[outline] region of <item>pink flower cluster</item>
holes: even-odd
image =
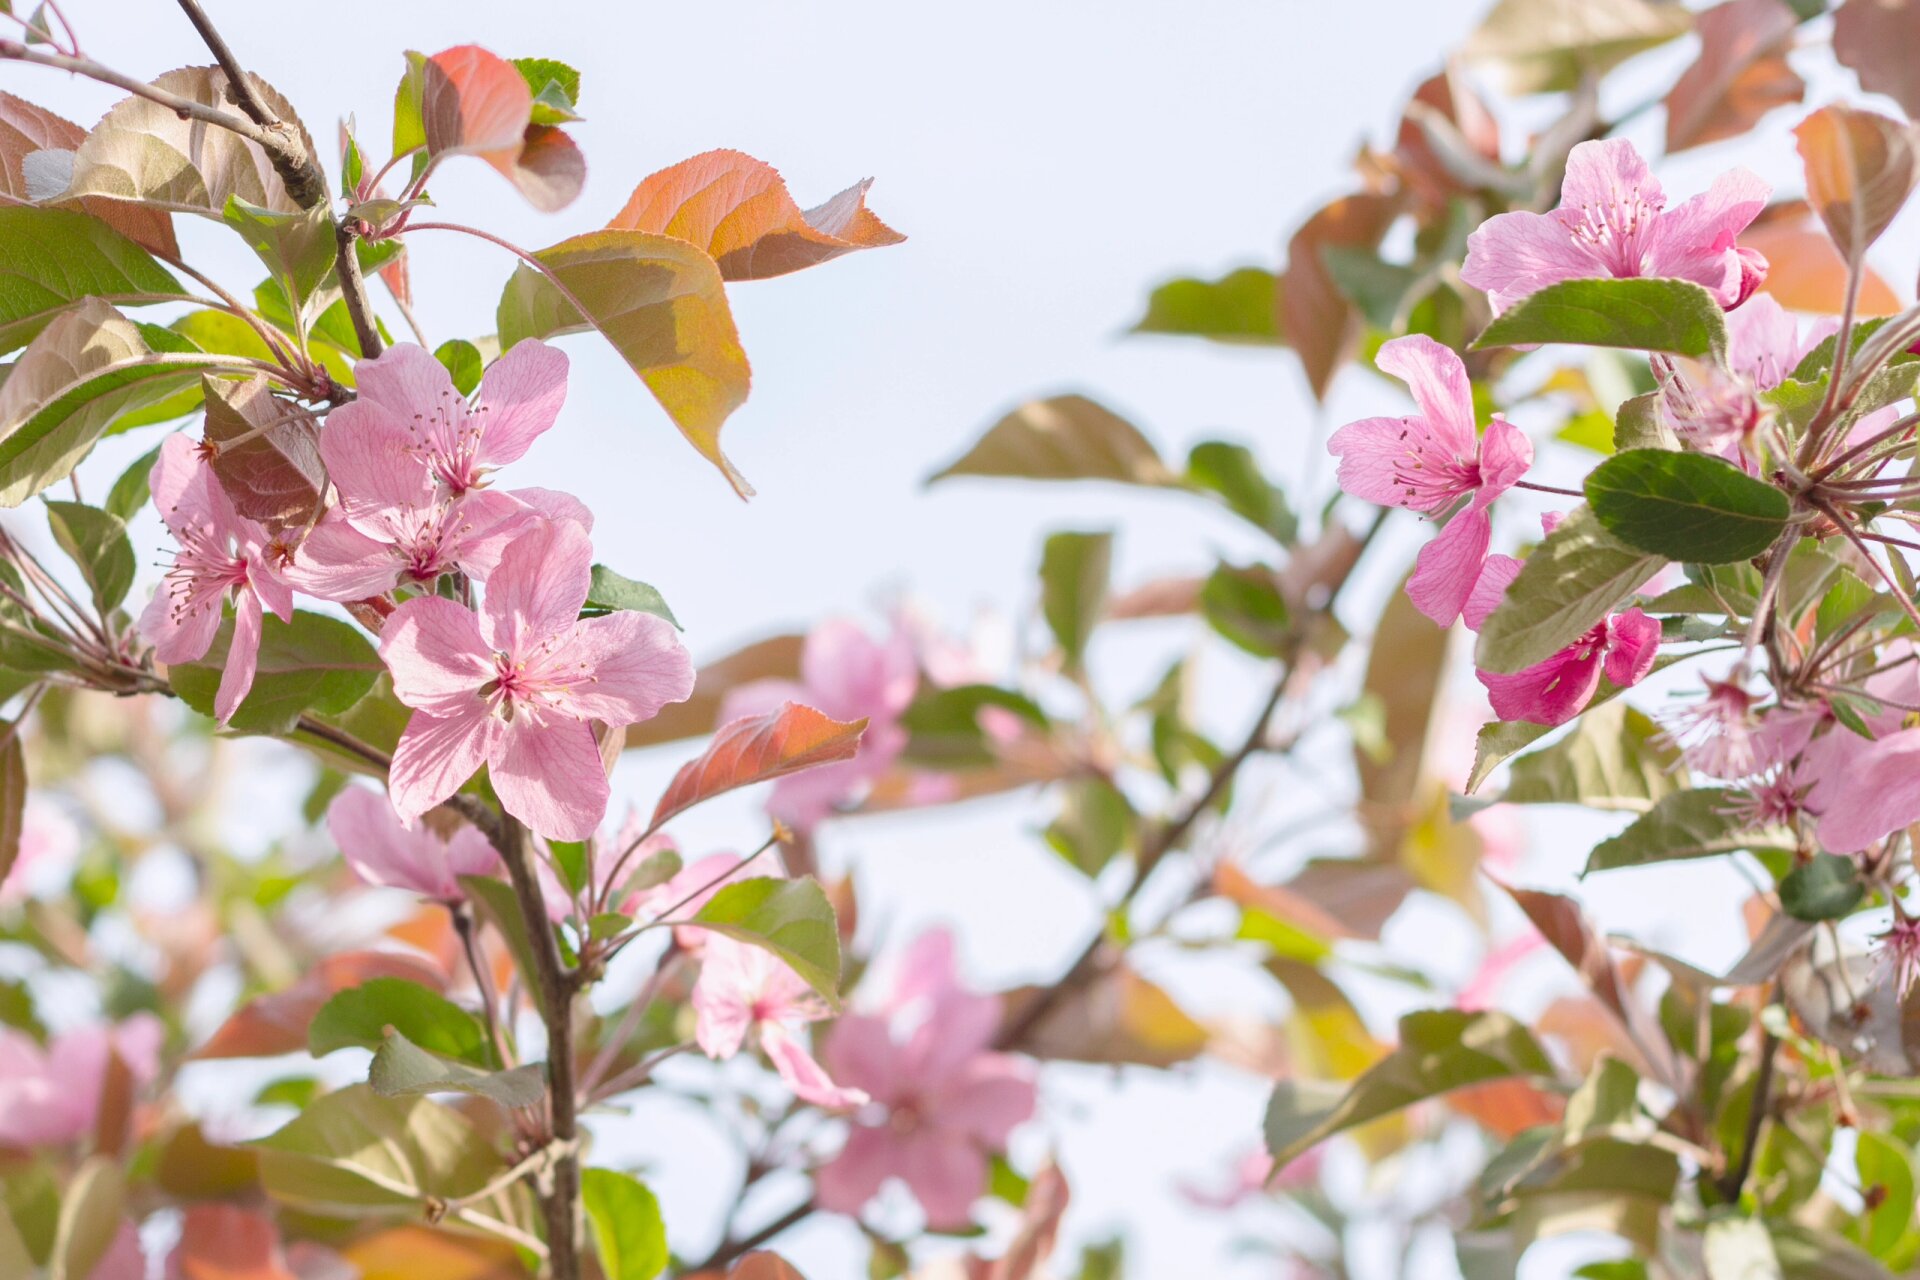
[[[24,1032],[0,1028],[0,1147],[24,1150],[74,1143],[90,1135],[96,1125],[112,1057],[118,1057],[136,1086],[144,1086],[156,1078],[164,1028],[155,1016],[142,1012],[117,1025],[89,1024],[55,1035],[44,1048]]]
[[[901,1180],[918,1201],[932,1230],[965,1228],[973,1205],[987,1186],[990,1155],[1003,1151],[1013,1130],[1033,1115],[1037,1100],[1034,1069],[1025,1060],[991,1050],[1002,1020],[1000,999],[970,991],[958,981],[951,934],[935,929],[921,936],[906,950],[890,992],[872,1013],[843,1015],[828,1041],[824,1057],[835,1078],[863,1089],[872,1101],[852,1115],[853,1127],[843,1150],[818,1171],[816,1193],[823,1208],[857,1215],[891,1178]]]
[[[226,600],[234,603],[234,627],[215,709],[223,723],[241,706],[254,680],[264,609],[290,621],[294,589],[329,602],[367,602],[386,612],[380,647],[398,699],[413,711],[394,758],[390,787],[394,810],[408,823],[454,794],[484,764],[506,810],[550,839],[584,840],[604,816],[609,793],[594,726],[617,731],[692,693],[693,665],[667,622],[631,611],[581,620],[591,581],[590,513],[576,498],[545,490],[496,491],[488,486],[493,469],[517,460],[554,422],[566,396],[567,361],[558,350],[528,339],[491,365],[472,404],[458,393],[447,370],[420,346],[400,345],[356,367],[357,398],[331,412],[319,441],[334,501],[311,530],[274,536],[238,514],[192,443],[178,435],[164,443],[152,477],[156,503],[180,547],[165,585],[141,620],[164,663],[193,662],[211,648]],[[445,897],[443,881],[411,882],[423,850],[362,840],[374,877]],[[357,840],[364,834],[364,802],[350,799],[343,820]],[[475,583],[485,585],[478,609],[464,602]],[[450,581],[458,600],[436,591]]]

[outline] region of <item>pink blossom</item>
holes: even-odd
[[[642,894],[630,894],[624,902],[617,901],[618,886],[613,879],[628,880],[653,854],[678,851],[674,839],[664,831],[640,838],[647,825],[644,815],[630,807],[618,830],[610,835],[603,832],[588,847],[591,863],[582,896],[593,902],[605,902],[604,909],[636,917]],[[575,912],[577,906],[572,891],[561,881],[550,854],[535,863],[549,917],[557,923]]]
[[[1725,681],[1704,679],[1704,696],[1665,717],[1668,739],[1679,746],[1690,769],[1713,778],[1734,781],[1751,776],[1761,768],[1760,721],[1754,710],[1759,698],[1745,689],[1737,677]]]
[[[710,1058],[726,1059],[740,1051],[751,1033],[757,1032],[761,1048],[798,1098],[822,1107],[837,1109],[864,1104],[869,1098],[861,1089],[838,1086],[811,1056],[797,1033],[798,1026],[830,1017],[828,1007],[792,968],[765,950],[716,933],[706,941],[702,966],[690,1000],[696,1014],[695,1040]]]
[[[1509,975],[1529,957],[1545,945],[1545,939],[1536,931],[1529,931],[1489,950],[1478,967],[1458,993],[1455,1003],[1459,1009],[1477,1011],[1495,1007],[1496,993]]]
[[[1547,286],[1571,279],[1665,277],[1694,281],[1708,289],[1725,309],[1737,307],[1757,289],[1765,274],[1766,262],[1756,251],[1740,249],[1734,241],[1765,206],[1771,187],[1744,169],[1721,174],[1708,191],[1669,210],[1663,190],[1632,143],[1624,139],[1582,142],[1569,153],[1559,207],[1544,215],[1524,211],[1504,213],[1487,220],[1469,238],[1461,278],[1487,294],[1496,312]]]
[[[366,884],[406,889],[439,901],[456,902],[465,898],[458,876],[495,874],[500,868],[498,853],[481,832],[462,824],[450,838],[443,838],[422,823],[410,829],[401,825],[390,803],[369,789],[350,785],[334,798],[327,811],[328,828],[349,867]]]
[[[890,1178],[899,1178],[915,1196],[934,1230],[965,1227],[972,1207],[986,1186],[990,1153],[1003,1150],[1013,1129],[1032,1115],[1036,1104],[1034,1073],[1029,1062],[990,1050],[1001,1022],[1000,1000],[968,991],[957,982],[951,936],[942,929],[924,934],[908,949],[890,995],[877,1014],[842,1016],[828,1041],[824,1055],[835,1077],[867,1089],[874,1102],[854,1115],[854,1126],[842,1151],[817,1172],[816,1193],[822,1207],[856,1215]]]
[[[472,406],[458,393],[448,372],[432,354],[414,344],[397,344],[378,357],[355,366],[357,398],[331,412],[322,439],[328,465],[348,516],[357,518],[366,507],[385,508],[409,496],[415,475],[423,468],[456,497],[484,483],[488,470],[516,460],[553,424],[566,398],[568,362],[564,352],[529,338],[517,344],[487,370]],[[357,459],[346,481],[335,473],[336,457]]]
[[[310,531],[297,550],[285,576],[297,589],[322,599],[348,602],[383,595],[402,585],[417,587],[429,585],[444,573],[458,571],[484,582],[504,546],[537,513],[508,493],[475,489],[451,497],[423,484],[409,503],[373,509],[356,504],[357,516],[348,516],[346,504],[333,509]]]
[[[690,919],[722,889],[739,878],[737,874],[746,864],[738,854],[723,852],[708,855],[686,865],[668,881],[629,896],[621,911],[637,919],[643,916],[656,920],[670,912],[676,919]],[[674,927],[675,942],[683,950],[696,956],[701,954],[710,935],[704,928],[683,925]],[[638,853],[630,865],[637,865],[645,853]]]
[[[414,710],[394,756],[390,793],[396,810],[407,822],[445,800],[485,762],[503,807],[548,839],[581,840],[590,835],[605,813],[610,791],[591,722],[622,726],[651,718],[666,704],[688,698],[694,681],[691,661],[667,622],[644,613],[622,612],[580,621],[590,584],[591,548],[585,530],[571,521],[535,521],[503,551],[477,614],[448,599],[422,596],[402,603],[386,622],[380,646],[399,700]]]
[[[1314,1147],[1294,1159],[1275,1173],[1273,1157],[1267,1152],[1256,1148],[1248,1151],[1235,1162],[1225,1186],[1217,1189],[1184,1181],[1179,1187],[1180,1195],[1198,1207],[1220,1211],[1230,1210],[1269,1191],[1295,1189],[1312,1184],[1318,1177],[1324,1158],[1324,1147]]]
[[[18,848],[13,864],[0,882],[0,906],[23,900],[29,894],[36,867],[68,861],[79,851],[80,833],[65,812],[30,793],[22,814]]]
[[[191,441],[181,433],[164,440],[150,476],[155,507],[180,546],[172,566],[139,621],[139,630],[154,646],[155,657],[166,664],[195,662],[208,652],[220,624],[223,603],[231,597],[235,607],[231,642],[215,701],[216,716],[224,725],[245,698],[256,674],[264,609],[289,622],[292,617],[292,594],[280,568],[281,551],[259,523],[240,516]]]
[[[1444,627],[1460,616],[1486,558],[1491,536],[1490,503],[1520,479],[1532,462],[1532,445],[1520,431],[1495,414],[1482,440],[1477,434],[1469,379],[1458,354],[1423,335],[1410,335],[1382,344],[1376,362],[1380,369],[1406,381],[1420,410],[1419,416],[1369,418],[1347,424],[1330,437],[1327,449],[1340,458],[1336,476],[1343,491],[1368,501],[1442,517],[1465,498],[1467,504],[1419,554],[1407,592],[1421,612]]]
[[[1876,937],[1880,945],[1879,966],[1882,974],[1895,982],[1900,1000],[1904,1002],[1916,981],[1920,979],[1920,920],[1899,916],[1887,931]]]
[[[1539,663],[1513,674],[1476,670],[1496,715],[1503,720],[1552,725],[1564,724],[1583,711],[1597,689],[1602,674],[1622,689],[1636,684],[1651,671],[1661,637],[1660,624],[1635,607],[1607,616],[1571,645]],[[1496,554],[1487,558],[1486,568],[1465,608],[1466,625],[1477,632],[1521,569],[1520,560]]]
[[[1899,730],[1869,741],[1838,724],[1809,745],[1804,756],[1804,774],[1813,780],[1805,798],[1805,808],[1819,817],[1816,833],[1821,846],[1834,853],[1854,853],[1913,823],[1920,822],[1920,728]]]
[[[732,691],[723,703],[719,722],[764,713],[790,700],[810,706],[837,720],[869,720],[856,758],[791,774],[774,783],[767,810],[802,831],[810,830],[842,803],[888,771],[905,748],[908,735],[899,720],[914,696],[919,681],[911,639],[898,629],[884,642],[875,642],[856,623],[831,619],[809,633],[802,652],[800,681],[757,681]]]
[[[44,1049],[24,1032],[0,1028],[0,1147],[29,1148],[70,1144],[91,1133],[96,1123],[111,1055],[117,1055],[139,1087],[156,1078],[164,1027],[152,1014],[140,1013],[115,1026],[92,1024],[56,1035]]]

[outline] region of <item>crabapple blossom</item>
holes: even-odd
[[[1569,153],[1559,206],[1545,215],[1521,210],[1488,218],[1469,238],[1461,279],[1488,294],[1496,313],[1546,286],[1571,279],[1669,277],[1692,281],[1708,289],[1723,308],[1732,309],[1748,299],[1763,281],[1768,264],[1755,250],[1740,248],[1735,241],[1765,206],[1772,188],[1743,168],[1720,175],[1708,190],[1669,210],[1664,191],[1632,141],[1618,138],[1579,143]]]
[[[499,868],[499,853],[478,830],[464,823],[445,838],[424,824],[403,828],[390,803],[369,789],[350,785],[334,798],[327,811],[328,830],[354,875],[369,885],[401,888],[444,902],[457,902],[466,896],[459,883],[459,876],[494,874]]]
[[[180,547],[164,580],[140,618],[139,629],[163,664],[191,663],[207,655],[218,630],[225,601],[235,604],[232,636],[215,701],[216,717],[225,724],[250,691],[257,668],[264,612],[270,610],[284,622],[292,619],[292,592],[284,575],[287,551],[260,523],[239,515],[204,458],[184,434],[174,434],[163,441],[149,478],[156,508]]]
[[[990,1049],[1002,1023],[999,998],[975,994],[957,982],[951,934],[935,929],[919,937],[902,957],[900,971],[885,1001],[874,1013],[842,1016],[828,1040],[824,1056],[835,1078],[860,1086],[872,1094],[872,1105],[857,1112],[845,1147],[816,1176],[817,1195],[823,1207],[850,1214],[857,1214],[890,1178],[899,1178],[916,1197],[934,1230],[964,1227],[987,1182],[989,1155],[1004,1149],[1011,1131],[1033,1114],[1037,1097],[1031,1063]]]
[[[1487,556],[1492,533],[1488,504],[1518,481],[1532,463],[1532,445],[1519,430],[1495,414],[1483,438],[1477,434],[1469,377],[1458,354],[1423,335],[1410,335],[1382,344],[1376,362],[1380,370],[1406,381],[1420,411],[1419,415],[1362,419],[1338,429],[1328,441],[1328,451],[1338,456],[1337,481],[1346,493],[1380,505],[1401,507],[1439,518],[1467,500],[1437,536],[1420,551],[1407,591],[1418,609],[1438,624],[1446,627],[1461,615]]]
[[[1635,607],[1605,616],[1575,642],[1539,663],[1513,674],[1475,671],[1498,718],[1550,725],[1564,724],[1583,711],[1597,690],[1602,673],[1621,689],[1637,684],[1651,670],[1661,639],[1660,624]],[[1487,558],[1486,567],[1464,611],[1467,625],[1476,632],[1500,601],[1522,566],[1514,557],[1494,555]]]
[[[90,1135],[97,1121],[111,1056],[118,1056],[137,1086],[155,1079],[164,1029],[159,1019],[143,1011],[116,1025],[94,1023],[55,1035],[44,1049],[24,1032],[0,1028],[0,1146],[25,1149],[66,1144]]]
[[[693,664],[668,623],[651,615],[626,611],[584,620],[578,618],[591,584],[591,549],[586,532],[575,522],[540,520],[527,527],[503,552],[477,612],[440,597],[418,597],[402,603],[385,623],[380,649],[400,701],[414,710],[393,757],[391,795],[396,811],[408,822],[449,797],[484,763],[505,809],[548,839],[582,840],[591,835],[606,811],[610,791],[591,722],[618,727],[652,718],[665,704],[684,700],[693,690]]]
[[[704,1053],[717,1060],[731,1057],[740,1051],[750,1034],[758,1033],[759,1043],[779,1075],[800,1099],[830,1109],[862,1105],[869,1097],[862,1089],[837,1086],[800,1040],[798,1026],[830,1017],[828,1006],[791,967],[764,949],[714,934],[705,943],[701,968],[691,999],[696,1015],[695,1039]]]

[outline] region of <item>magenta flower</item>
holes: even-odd
[[[1894,981],[1900,1001],[1904,1002],[1915,983],[1920,980],[1920,920],[1899,916],[1887,931],[1877,936],[1880,947],[1878,967],[1880,973]]]
[[[1650,672],[1661,640],[1660,624],[1635,607],[1607,616],[1571,645],[1539,663],[1512,675],[1476,669],[1496,715],[1504,721],[1523,721],[1551,726],[1566,723],[1583,711],[1598,688],[1601,673],[1622,689],[1636,684]],[[1464,610],[1467,625],[1476,632],[1497,605],[1522,566],[1519,560],[1501,554],[1486,559],[1485,570]]]
[[[331,412],[321,439],[329,470],[349,516],[359,515],[361,505],[394,506],[410,497],[413,478],[421,467],[456,497],[483,483],[489,469],[517,460],[553,424],[566,398],[568,362],[564,352],[529,338],[517,344],[486,371],[473,405],[460,396],[448,372],[435,357],[417,345],[399,344],[355,368],[357,397]],[[348,481],[335,473],[335,457],[354,454],[361,460]]]
[[[153,645],[156,658],[167,664],[194,662],[206,654],[220,625],[223,603],[231,597],[235,606],[232,638],[214,706],[220,723],[226,723],[249,692],[256,672],[264,609],[289,622],[292,616],[292,593],[281,572],[281,551],[259,523],[240,516],[189,438],[177,433],[163,441],[150,478],[156,508],[179,545],[174,562],[139,621],[139,632]]]
[[[350,785],[331,801],[327,814],[328,831],[355,875],[369,885],[408,889],[425,897],[452,903],[465,898],[458,876],[494,874],[499,868],[499,855],[489,841],[472,826],[461,825],[450,838],[443,838],[422,823],[410,829],[400,824],[390,803],[369,789]]]
[[[899,719],[917,692],[918,676],[911,639],[898,629],[884,642],[876,642],[853,622],[832,619],[815,628],[807,638],[802,654],[800,682],[770,680],[754,682],[733,690],[723,703],[719,722],[765,713],[790,700],[810,706],[839,721],[868,719],[858,755],[851,760],[809,769],[775,782],[766,810],[802,831],[809,831],[841,804],[888,771],[905,748],[908,736]]]
[[[1368,418],[1342,426],[1328,441],[1328,450],[1340,458],[1336,477],[1343,491],[1367,501],[1442,517],[1466,498],[1466,504],[1419,554],[1407,592],[1420,611],[1443,627],[1451,625],[1461,614],[1486,559],[1491,537],[1490,503],[1522,477],[1532,462],[1532,445],[1520,431],[1495,414],[1482,440],[1476,430],[1470,383],[1458,354],[1423,335],[1411,335],[1383,343],[1376,360],[1377,368],[1406,382],[1420,410],[1419,416]]]
[[[93,1024],[55,1035],[45,1049],[24,1033],[0,1028],[0,1147],[22,1149],[69,1144],[89,1135],[95,1128],[111,1055],[118,1055],[137,1085],[143,1086],[155,1079],[164,1029],[155,1016],[142,1012],[115,1026]]]
[[[1668,739],[1679,746],[1690,769],[1716,779],[1735,781],[1752,776],[1764,767],[1760,737],[1761,722],[1754,709],[1760,698],[1746,690],[1737,677],[1724,681],[1705,678],[1703,697],[1665,716]]]
[[[718,934],[708,937],[700,972],[690,999],[696,1014],[695,1039],[705,1054],[717,1060],[732,1057],[744,1046],[750,1033],[757,1032],[759,1043],[778,1073],[798,1098],[825,1108],[837,1109],[864,1104],[869,1096],[859,1089],[839,1087],[807,1050],[796,1028],[831,1016],[825,1004],[790,967],[766,950]]]
[[[590,721],[618,727],[647,719],[693,691],[693,665],[668,622],[647,614],[626,611],[580,621],[590,584],[591,549],[586,532],[572,521],[537,521],[503,551],[477,614],[444,597],[418,597],[402,603],[386,621],[380,648],[399,700],[414,710],[394,755],[390,791],[395,810],[408,823],[458,790],[483,762],[505,809],[548,839],[583,840],[592,834],[608,807],[609,786]]]
[[[856,1215],[892,1177],[901,1179],[919,1202],[933,1230],[964,1228],[987,1182],[990,1154],[1004,1149],[1012,1130],[1034,1114],[1036,1091],[1031,1063],[990,1049],[1002,1021],[999,999],[967,991],[957,982],[951,936],[942,929],[923,934],[906,952],[892,991],[878,1014],[842,1016],[827,1043],[825,1057],[835,1078],[863,1087],[874,1103],[858,1112],[844,1149],[816,1173],[816,1195],[823,1208]]]
[[[1504,213],[1487,220],[1469,238],[1461,277],[1466,283],[1487,293],[1496,313],[1546,286],[1574,279],[1664,277],[1693,281],[1707,288],[1725,309],[1737,307],[1757,289],[1765,276],[1766,260],[1756,251],[1737,247],[1736,238],[1767,204],[1771,187],[1743,168],[1719,176],[1708,191],[1668,211],[1663,190],[1632,143],[1624,139],[1582,142],[1569,153],[1559,207],[1544,215],[1524,211]]]

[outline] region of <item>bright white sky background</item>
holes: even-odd
[[[1349,183],[1347,163],[1364,136],[1384,142],[1404,96],[1478,17],[1476,0],[973,1],[965,4],[551,0],[544,4],[345,0],[299,7],[256,0],[204,0],[243,61],[279,87],[329,153],[337,117],[357,112],[365,149],[383,159],[401,51],[477,42],[505,56],[556,56],[582,69],[588,189],[572,210],[541,217],[483,164],[449,163],[434,186],[438,218],[479,224],[533,248],[602,224],[644,175],[710,147],[736,147],[779,166],[804,206],[871,174],[871,206],[909,242],[731,291],[756,387],[725,433],[729,454],[761,491],[747,506],[680,439],[640,385],[603,343],[572,338],[573,386],[561,424],[514,467],[513,483],[574,490],[595,508],[597,557],[665,592],[700,659],[832,612],[866,615],[905,588],[957,627],[983,606],[1016,618],[1027,608],[1043,530],[1121,526],[1120,580],[1203,566],[1214,552],[1254,553],[1228,522],[1170,499],[1095,488],[960,482],[926,493],[919,482],[1021,398],[1084,389],[1131,416],[1171,455],[1218,434],[1251,443],[1278,473],[1300,476],[1333,424],[1401,403],[1387,386],[1350,372],[1322,415],[1289,355],[1120,336],[1158,279],[1277,260],[1290,227]],[[1216,1066],[1165,1076],[1065,1068],[1047,1076],[1048,1115],[1017,1149],[1028,1166],[1055,1144],[1074,1187],[1071,1242],[1131,1232],[1130,1276],[1271,1276],[1273,1263],[1234,1255],[1232,1238],[1260,1222],[1203,1216],[1172,1194],[1174,1174],[1210,1178],[1256,1141],[1265,1083]],[[1090,891],[1037,841],[1047,807],[1020,800],[829,827],[823,843],[830,868],[859,867],[864,922],[898,939],[935,920],[955,923],[970,973],[996,986],[1053,974],[1083,943],[1098,916]],[[1689,867],[1582,887],[1601,917],[1708,965],[1725,965],[1737,946],[1740,882],[1719,868]],[[653,1109],[598,1130],[607,1159],[655,1162],[676,1246],[697,1257],[709,1244],[703,1224],[736,1173],[696,1116]],[[427,232],[411,240],[419,318],[432,342],[486,333],[511,261],[481,242]],[[140,75],[207,60],[186,22],[163,0],[64,0],[90,55]],[[1450,984],[1473,968],[1480,944],[1457,912],[1404,912],[1388,942]],[[1249,966],[1151,967],[1198,1010],[1278,1014],[1283,1001]],[[0,84],[89,125],[114,98],[107,88],[13,67]],[[815,1280],[856,1273],[853,1233],[830,1219],[781,1242]],[[683,848],[752,846],[762,829],[745,803],[683,824]],[[1187,634],[1174,627],[1138,630],[1106,655],[1123,692]],[[1532,850],[1522,878],[1566,890],[1589,844],[1563,837]],[[227,231],[179,218],[192,249],[217,249],[230,285],[251,286],[258,268]],[[1207,699],[1221,732],[1239,732],[1252,696],[1231,665],[1213,671]],[[1798,183],[1791,141],[1777,132],[1738,157],[1784,186]],[[1267,814],[1318,805],[1320,780],[1267,774]],[[649,805],[682,748],[625,767],[626,794]],[[1689,194],[1729,160],[1711,147],[1664,171],[1671,192]],[[1363,631],[1387,584],[1360,591],[1351,623]],[[1386,1032],[1404,997],[1381,995],[1367,1006]],[[1426,1252],[1406,1275],[1449,1276],[1452,1262]],[[1528,1274],[1564,1275],[1565,1260],[1531,1259]],[[271,832],[236,824],[236,842],[255,848]],[[158,558],[157,523],[140,548],[143,564]],[[778,1213],[793,1188],[775,1185],[764,1204]],[[242,795],[249,814],[288,799]],[[1333,834],[1297,854],[1339,850]]]

